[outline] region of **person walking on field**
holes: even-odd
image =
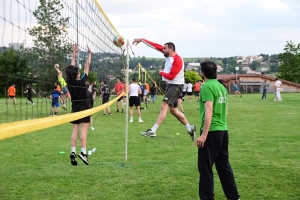
[[[191,82],[190,81],[187,85],[187,90],[188,102],[192,102],[192,90],[193,86]]]
[[[276,99],[275,97],[274,101],[278,100],[276,101],[282,101],[281,93],[282,87],[282,82],[277,78],[275,78],[276,82],[275,83],[275,93],[276,91],[275,95],[276,93]]]
[[[71,65],[67,66],[65,69],[66,76],[66,80],[70,94],[72,98],[72,113],[77,112],[83,111],[91,108],[90,102],[88,101],[87,94],[87,88],[84,86],[87,80],[91,62],[92,53],[89,47],[87,46],[88,57],[87,58],[84,69],[84,73],[81,77],[79,67],[75,66],[76,55],[79,50],[77,45],[73,45],[73,51]],[[76,146],[79,130],[79,126],[81,123],[81,133],[80,137],[81,149],[81,153],[77,156],[87,165],[89,165],[88,156],[86,153],[86,148],[88,127],[90,122],[91,116],[87,116],[82,118],[81,118],[71,122],[73,125],[73,129],[71,137],[71,155],[70,153],[71,164],[75,166],[77,165],[76,156]]]
[[[133,44],[138,44],[142,42],[151,47],[157,50],[162,53],[165,57],[165,65],[164,70],[158,73],[162,76],[162,80],[167,83],[166,92],[161,105],[161,109],[158,117],[153,127],[141,133],[144,136],[156,137],[156,132],[160,125],[164,120],[166,116],[168,109],[170,110],[171,114],[177,118],[186,128],[193,141],[194,140],[196,129],[196,125],[190,125],[186,118],[184,114],[177,109],[178,103],[178,98],[182,92],[184,81],[184,63],[182,58],[176,53],[175,49],[175,45],[171,42],[165,43],[164,46],[155,43],[141,38],[137,38],[133,40]]]
[[[10,105],[10,98],[13,98],[15,106],[17,104],[16,99],[16,90],[14,82],[8,89],[7,91],[8,95],[8,105]]]
[[[136,79],[134,78],[132,78],[132,82],[129,86],[129,100],[130,114],[130,118],[129,122],[133,122],[133,106],[135,106],[137,110],[138,118],[138,122],[144,122],[141,117],[140,106],[140,101],[139,94],[143,93],[142,92],[139,85],[136,83]]]
[[[268,85],[265,79],[262,85],[263,90],[262,99],[263,100],[267,99],[266,98],[267,89]]]
[[[103,87],[101,88],[102,98],[102,104],[104,104],[108,102],[109,102],[110,95],[109,88],[107,85],[107,81],[103,81]],[[107,107],[108,111],[108,115],[111,116],[110,107],[110,106]],[[103,116],[106,116],[106,108],[104,108],[103,111]]]
[[[196,100],[197,103],[199,100],[200,86],[200,82],[199,84],[200,81],[199,80],[197,81],[196,82],[193,87],[194,87],[194,93]]]
[[[27,95],[27,99],[32,103],[30,104],[34,105],[34,102],[32,100],[32,91],[35,95],[36,94],[35,90],[32,88],[31,87],[28,83],[26,91],[23,92],[26,93],[27,93],[28,97]]]
[[[153,103],[155,102],[157,91],[156,87],[156,83],[153,83],[152,87],[150,89],[151,98]]]
[[[125,88],[123,83],[122,82],[120,77],[118,77],[117,80],[117,82],[114,88],[111,92],[111,93],[116,92],[117,96],[118,96],[123,92],[125,92]],[[119,103],[121,103],[121,109],[122,107],[121,113],[123,113],[124,106],[123,101],[123,96],[122,96],[117,100],[116,104],[117,108],[116,112],[119,112]]]
[[[202,86],[200,94],[200,120],[201,126],[200,137],[197,138],[194,143],[198,148],[198,170],[200,175],[199,188],[199,196],[201,200],[214,200],[214,177],[212,167],[215,165],[226,199],[231,200],[239,200],[239,195],[235,181],[234,175],[229,160],[228,142],[229,140],[226,118],[226,111],[228,94],[225,87],[217,81],[217,65],[211,61],[206,61],[201,63],[201,71],[206,83]]]
[[[242,97],[241,93],[239,91],[238,87],[238,83],[236,80],[233,84],[234,89],[236,98],[238,94],[239,95],[241,96],[239,97]]]

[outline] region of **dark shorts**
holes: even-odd
[[[133,105],[137,106],[135,107],[140,106],[140,97],[136,96],[131,96],[129,99],[129,106],[132,107],[133,107]]]
[[[194,91],[194,94],[197,98],[199,95],[200,91]]]
[[[186,93],[186,91],[183,91],[182,93],[182,97],[184,97]]]
[[[104,104],[108,102],[110,97],[109,95],[103,95],[102,100],[102,104]]]
[[[123,96],[121,97],[117,100],[118,102],[122,100],[123,100]]]
[[[192,92],[187,92],[187,95],[190,96],[192,95]]]
[[[10,96],[8,97],[14,98],[15,96],[8,95]],[[276,93],[276,92],[275,91],[275,93]]]
[[[52,102],[52,107],[60,107],[60,106],[59,102]]]
[[[163,99],[163,101],[164,101],[171,107],[172,107],[176,108],[178,105],[178,97],[179,99],[181,92],[182,94],[182,89],[183,85],[180,85],[168,84],[166,88],[166,93]]]
[[[69,123],[75,124],[86,123],[90,123],[90,120],[91,116],[88,116],[74,121],[72,121]]]

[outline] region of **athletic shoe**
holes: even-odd
[[[89,165],[88,156],[89,155],[87,155],[82,152],[79,154],[78,153],[78,157],[87,165]]]
[[[94,127],[90,127],[90,128],[93,132],[94,128]]]
[[[106,114],[103,114],[103,116],[106,116]]]
[[[129,121],[130,123],[133,122],[133,119],[130,119]]]
[[[65,110],[67,110],[65,103],[64,105],[63,103],[62,108]]]
[[[194,125],[189,126],[191,127],[191,132],[188,132],[188,135],[189,133],[192,139],[192,141],[194,141],[196,133],[196,126]]]
[[[107,114],[110,116],[111,116],[111,113]]]
[[[123,112],[123,108],[121,112],[122,114]]]
[[[76,157],[76,154],[77,153],[73,152],[70,154],[71,164],[75,166],[77,165]]]
[[[34,105],[34,103],[31,104]]]
[[[141,122],[145,122],[141,119],[140,118],[138,122],[143,123]]]
[[[117,109],[116,113],[119,112],[119,109]]]
[[[141,133],[143,136],[152,137],[156,137],[156,132],[155,132],[150,129],[149,129],[145,132],[141,132]]]

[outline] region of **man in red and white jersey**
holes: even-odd
[[[162,76],[162,80],[167,83],[166,92],[162,102],[160,113],[153,127],[145,132],[140,133],[145,136],[156,137],[156,131],[165,118],[168,110],[169,109],[172,115],[174,115],[186,128],[188,132],[192,138],[193,141],[195,137],[196,127],[195,125],[190,125],[183,113],[177,109],[177,102],[179,97],[182,92],[184,81],[184,64],[183,60],[175,51],[175,45],[170,42],[164,44],[164,46],[155,43],[142,38],[137,38],[133,40],[133,44],[138,44],[142,42],[164,54],[165,58],[165,65],[164,70],[158,73]]]

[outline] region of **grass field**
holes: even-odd
[[[158,130],[156,138],[143,137],[138,133],[151,127],[157,118],[160,101],[158,103],[149,105],[147,110],[142,110],[142,117],[145,123],[138,123],[135,112],[134,122],[129,124],[128,160],[124,161],[124,146],[125,114],[115,112],[115,106],[112,107],[112,116],[103,117],[101,112],[94,121],[95,130],[89,132],[88,141],[88,150],[96,147],[97,151],[89,157],[90,166],[86,166],[78,159],[79,165],[75,167],[71,166],[69,159],[70,146],[71,124],[66,124],[41,131],[29,133],[24,135],[0,141],[1,160],[0,165],[0,200],[29,199],[119,199],[125,200],[156,199],[162,200],[171,199],[198,199],[198,188],[197,151],[185,129],[170,113]],[[283,94],[283,102],[273,102],[273,94],[268,94],[266,101],[261,101],[261,94],[248,94],[239,99],[229,95],[229,108],[228,123],[230,138],[230,161],[234,171],[239,192],[242,200],[295,200],[300,199],[299,185],[300,181],[300,134],[299,130],[300,94]],[[190,123],[199,126],[199,115],[197,109],[197,102],[184,103],[185,113]],[[14,114],[19,112],[20,108],[14,110],[10,108],[9,114],[6,114],[5,100],[1,99],[1,123],[7,118],[12,119]],[[225,199],[217,174],[215,172],[215,200]],[[66,154],[58,155],[63,150]],[[77,152],[81,149],[78,143]],[[176,136],[177,131],[180,135]]]

